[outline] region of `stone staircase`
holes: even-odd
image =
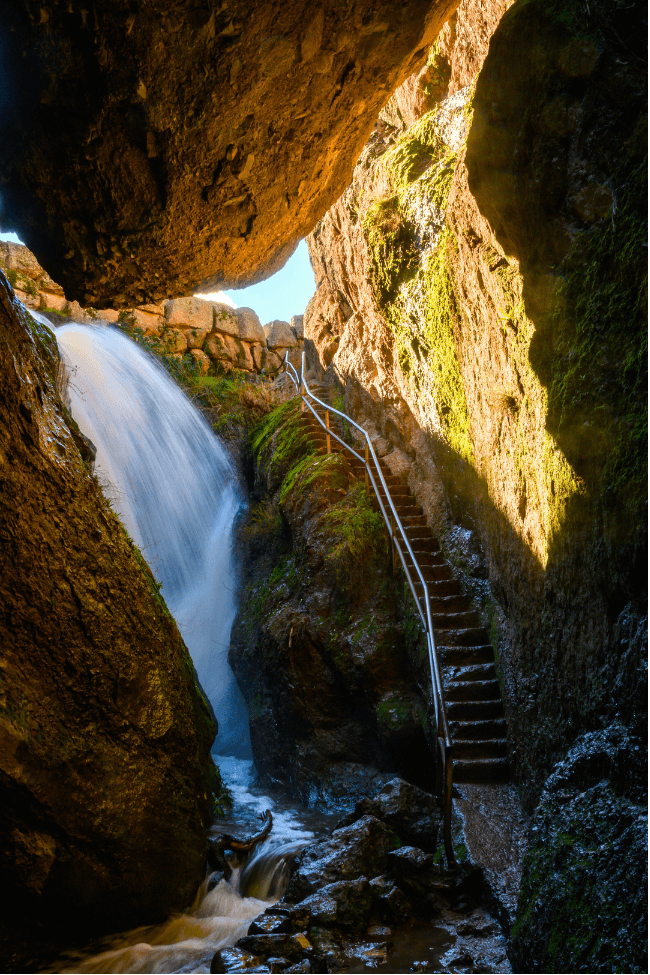
[[[486,630],[481,624],[477,611],[471,608],[469,599],[461,593],[460,584],[442,555],[439,544],[428,526],[423,512],[408,488],[380,458],[379,464],[391,498],[427,585],[443,686],[443,693],[453,748],[454,783],[503,782],[509,778],[506,729],[499,685],[496,677],[494,652]],[[303,421],[319,450],[326,450],[326,433],[307,409]],[[331,450],[344,453],[359,479],[365,477],[365,468],[331,437]],[[326,401],[327,389],[311,385],[311,390],[317,397]],[[337,421],[331,416],[331,429],[345,439]],[[418,582],[415,587],[422,593],[422,585]],[[381,497],[385,501],[385,493],[380,486]]]

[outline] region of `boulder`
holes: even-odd
[[[165,319],[165,325],[169,327],[184,328],[190,327],[197,328],[203,328],[210,332],[214,323],[214,303],[191,296],[164,301]],[[217,306],[226,308],[228,306]]]
[[[187,349],[187,339],[185,334],[180,328],[165,328],[160,339],[162,351],[167,354],[178,353],[184,353]]]
[[[281,320],[274,320],[264,326],[264,331],[268,348],[274,350],[284,350],[295,347],[299,344],[298,340],[294,331],[289,323]]]
[[[188,349],[201,349],[209,332],[209,330],[205,328],[193,328],[185,330],[185,333]]]
[[[295,333],[296,337],[300,340],[304,339],[304,315],[298,315],[291,318],[291,326]]]
[[[214,333],[209,335],[204,344],[204,352],[216,362],[248,371],[254,371],[255,365],[250,346],[229,335]]]
[[[276,372],[282,366],[282,358],[277,353],[270,350],[264,345],[256,344],[252,346],[252,353],[255,367],[258,372],[264,371],[269,372]]]
[[[210,358],[200,349],[190,349],[189,353],[199,374],[203,376],[207,375],[210,367]]]
[[[423,850],[433,853],[437,847],[441,814],[432,795],[396,776],[383,786],[375,798],[371,799],[365,798],[356,804],[354,811],[339,821],[338,827],[348,826],[367,815],[372,815],[388,825],[405,843],[416,845]]]
[[[134,308],[130,313],[126,320],[129,325],[138,329],[148,335],[154,335],[159,336],[162,331],[164,322],[161,311],[153,313],[142,308]]]
[[[296,903],[331,883],[346,880],[356,880],[361,877],[371,878],[383,873],[386,867],[388,853],[402,845],[395,833],[373,816],[366,816],[357,822],[345,828],[335,830],[329,839],[307,847],[296,859],[297,868],[290,881],[285,897],[286,903]]]
[[[222,973],[248,971],[254,970],[262,965],[262,959],[244,950],[237,947],[226,947],[215,953],[212,960],[209,972],[215,975],[224,975]]]
[[[103,321],[113,324],[117,323],[119,319],[119,312],[112,309],[104,309],[96,312],[96,318]],[[52,298],[57,299],[57,296],[47,294],[43,296],[46,300],[49,307],[57,308],[57,305],[50,303]]]
[[[327,885],[301,902],[299,907],[309,909],[312,923],[318,925],[344,927],[352,929],[360,933],[367,925],[373,906],[373,890],[368,880],[363,877],[352,881],[342,881]]]
[[[266,337],[264,329],[257,314],[253,309],[246,307],[240,307],[235,310],[235,314],[239,325],[239,337],[246,342],[266,344]]]

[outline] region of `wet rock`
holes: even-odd
[[[338,825],[340,827],[349,825],[366,815],[373,815],[393,829],[404,843],[412,844],[427,852],[434,852],[438,844],[438,833],[441,821],[441,816],[434,797],[418,787],[399,778],[394,778],[383,786],[374,799],[363,799],[355,806],[354,811],[341,820]]]
[[[222,975],[229,972],[259,970],[262,963],[262,959],[248,952],[236,947],[232,947],[222,949],[215,953],[211,962],[210,971],[211,975]],[[261,970],[271,970],[262,968]]]
[[[374,877],[384,872],[389,852],[400,845],[399,839],[388,827],[372,816],[366,816],[351,826],[334,831],[330,839],[307,847],[296,859],[296,869],[290,881],[284,900],[294,904],[331,883],[341,880],[355,880],[361,877]]]
[[[382,876],[374,879],[370,882],[375,903],[375,908],[382,920],[397,924],[402,923],[413,915],[413,908],[410,900],[396,884],[393,877]]]
[[[643,746],[619,725],[582,736],[549,778],[533,819],[529,849],[525,856],[521,892],[511,942],[511,956],[515,964],[525,971],[646,972],[647,968],[646,902],[647,868],[647,811],[639,757]]]
[[[236,944],[238,948],[253,955],[262,956],[281,956],[291,960],[297,960],[313,951],[313,946],[305,931],[292,934],[279,932],[279,933],[247,935]]]
[[[373,904],[373,891],[368,880],[362,878],[358,880],[329,884],[299,903],[301,907],[309,910],[312,923],[328,927],[339,926],[360,931],[367,923],[371,913]]]

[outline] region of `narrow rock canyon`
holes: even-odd
[[[10,0],[0,10],[4,95],[0,149],[0,229],[17,232],[28,248],[0,243],[1,736],[2,872],[8,903],[0,927],[5,971],[100,935],[160,920],[191,903],[205,875],[206,833],[224,792],[210,753],[217,730],[187,648],[149,567],[107,501],[92,467],[95,450],[70,413],[57,343],[39,316],[124,329],[190,380],[200,408],[216,410],[252,505],[237,527],[239,607],[228,656],[248,708],[252,747],[261,781],[319,809],[358,804],[324,845],[299,855],[285,902],[295,970],[339,970],[350,958],[321,931],[318,911],[344,914],[354,893],[366,927],[378,903],[395,924],[404,892],[431,917],[462,900],[468,872],[447,904],[437,900],[439,811],[428,805],[436,770],[427,672],[405,587],[389,562],[385,529],[349,462],[309,441],[289,377],[277,378],[285,352],[324,399],[367,429],[386,475],[408,501],[453,585],[445,593],[484,637],[507,736],[510,806],[491,806],[524,836],[507,898],[477,844],[465,851],[503,928],[490,962],[523,972],[646,971],[647,755],[647,120],[645,7],[616,0],[408,0],[402,4],[187,0],[152,5]],[[261,281],[282,266],[306,236],[317,289],[302,318],[264,323],[250,310],[201,300],[194,294]],[[375,837],[372,864],[317,877],[316,866],[365,832]],[[260,916],[221,972],[261,954],[283,908]],[[430,813],[431,829],[390,820],[396,795]],[[459,786],[453,798],[465,828],[484,800]],[[305,899],[320,954],[300,954]],[[368,545],[354,549],[348,524]]]

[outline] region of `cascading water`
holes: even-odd
[[[97,448],[95,470],[106,495],[150,565],[193,658],[200,681],[220,722],[216,744],[219,766],[235,800],[231,822],[224,825],[234,832],[259,829],[254,817],[267,808],[274,810],[274,831],[244,867],[210,891],[206,880],[189,911],[157,926],[139,929],[109,938],[91,955],[77,956],[50,971],[83,972],[208,972],[213,952],[236,941],[247,929],[251,919],[282,894],[288,859],[315,835],[296,811],[255,793],[246,707],[226,658],[230,632],[236,609],[231,552],[233,523],[242,500],[233,468],[224,449],[203,418],[155,360],[116,328],[66,323],[55,332],[69,378],[67,390],[68,405],[80,428]],[[38,313],[30,312],[50,328],[52,323]]]
[[[233,521],[242,501],[233,469],[225,450],[202,417],[157,362],[117,328],[66,323],[55,332],[69,376],[68,394],[70,410],[83,432],[98,447],[95,470],[106,495],[162,585],[162,593],[190,651],[201,684],[217,716],[220,728],[215,747],[220,754],[251,756],[246,707],[227,660],[228,639],[236,610],[231,559]]]

